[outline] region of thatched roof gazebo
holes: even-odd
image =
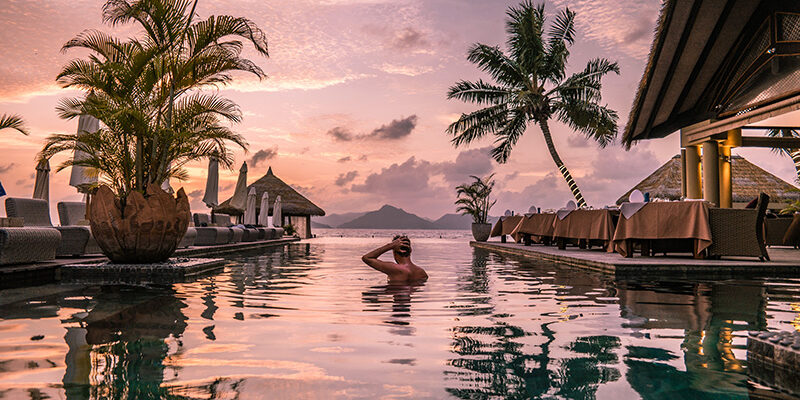
[[[683,195],[690,199],[705,199],[724,208],[733,207],[735,173],[731,173],[731,149],[745,147],[783,149],[800,149],[800,138],[789,136],[770,137],[763,134],[765,130],[800,130],[800,49],[800,2],[781,0],[663,0],[651,49],[622,138],[622,144],[629,147],[640,141],[679,134],[683,164]]]
[[[735,155],[731,157],[733,199],[734,207],[745,205],[757,197],[762,191],[770,196],[770,208],[781,208],[790,203],[800,199],[800,189],[759,167],[740,156]],[[681,155],[677,155],[628,191],[617,200],[617,205],[626,202],[632,190],[637,189],[644,193],[649,192],[651,197],[673,200],[680,199],[682,192],[681,182],[682,176]]]
[[[295,228],[301,237],[311,237],[310,216],[324,216],[326,212],[302,195],[275,175],[269,166],[267,173],[262,177],[248,186],[248,193],[251,187],[256,188],[257,202],[257,212],[260,213],[260,200],[264,192],[269,193],[269,215],[273,215],[273,208],[276,197],[281,196],[282,225],[288,220]],[[242,215],[244,211],[230,206],[230,197],[214,209],[214,213],[223,213],[233,215]]]

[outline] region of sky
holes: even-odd
[[[200,0],[197,12],[201,18],[221,14],[248,17],[268,35],[270,58],[259,57],[251,48],[244,52],[269,75],[264,81],[247,75],[236,75],[233,83],[218,91],[239,104],[244,121],[232,127],[249,142],[249,151],[236,150],[236,168],[220,171],[220,202],[232,195],[240,163],[248,161],[248,182],[255,182],[271,166],[275,174],[329,213],[371,211],[387,203],[429,219],[454,212],[455,186],[468,181],[468,176],[495,174],[497,204],[491,213],[498,216],[508,209],[523,213],[530,207],[559,208],[572,198],[548,153],[538,127],[530,126],[505,164],[499,165],[487,156],[493,140],[489,138],[455,149],[444,129],[461,115],[477,106],[446,99],[447,87],[462,79],[471,80],[488,78],[465,59],[470,44],[504,45],[505,10],[518,1],[457,0]],[[100,0],[0,0],[0,114],[20,114],[32,133],[25,137],[13,131],[0,131],[0,180],[9,196],[27,197],[32,195],[36,157],[48,134],[76,132],[77,120],[60,120],[54,111],[59,99],[80,96],[79,92],[58,87],[54,78],[69,59],[85,57],[86,53],[60,51],[64,43],[85,29],[97,29],[125,38],[137,33],[134,26],[112,27],[102,24]],[[619,62],[621,73],[604,79],[603,101],[620,114],[620,133],[625,124],[647,57],[661,1],[657,0],[547,0],[545,9],[551,15],[565,6],[577,12],[577,41],[571,49],[569,72],[579,71],[592,58],[603,57]],[[591,206],[608,205],[680,151],[678,134],[641,143],[626,152],[618,143],[602,149],[560,123],[551,126],[557,148]],[[792,161],[762,149],[733,150],[789,182],[795,181]],[[194,212],[208,212],[202,202],[206,163],[190,164],[188,181],[171,183],[186,190]],[[69,184],[69,169],[50,175],[50,200],[56,222],[55,203],[82,199]],[[72,155],[61,154],[50,161],[53,169]]]

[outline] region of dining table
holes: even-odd
[[[556,213],[535,213],[526,215],[511,233],[512,238],[517,242],[524,240],[527,246],[532,242],[549,244],[553,234],[554,224],[556,217]]]
[[[512,216],[507,216],[501,217],[499,221],[495,225],[490,233],[490,237],[501,237],[501,241],[505,242],[505,236],[510,235],[521,221],[522,221],[523,215],[514,215]]]
[[[701,201],[665,201],[645,203],[632,213],[622,213],[616,226],[613,241],[615,251],[625,257],[632,257],[634,252],[633,246],[637,242],[641,244],[643,255],[649,255],[656,252],[692,252],[696,258],[701,257],[704,250],[710,246],[712,241],[711,231],[709,223],[709,206],[707,202]]]
[[[619,210],[609,209],[577,209],[573,210],[560,210],[555,216],[552,236],[557,240],[559,249],[564,249],[567,241],[573,240],[577,240],[579,247],[591,246],[595,243],[599,243],[609,252],[613,251],[612,241],[614,237],[615,222],[619,214]]]

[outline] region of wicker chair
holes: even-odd
[[[51,222],[48,202],[40,199],[16,198],[7,198],[5,202],[6,212],[9,217],[20,217],[24,218],[24,223],[26,227],[47,227],[57,229],[61,234],[61,242],[56,252],[56,256],[79,256],[85,254],[86,248],[90,235],[89,228],[81,226],[65,226],[53,227]]]
[[[765,237],[766,245],[771,246],[779,246],[784,245],[783,239],[793,220],[791,216],[787,217],[769,218],[765,218]]]
[[[9,228],[0,228],[0,265],[28,263],[51,260],[56,258],[56,253],[62,241],[60,232],[56,229],[44,227],[11,227]]]
[[[712,243],[707,250],[707,255],[712,258],[718,258],[726,256],[738,256],[757,257],[762,261],[769,260],[764,237],[764,221],[769,199],[768,195],[761,192],[756,209],[709,208],[709,221],[712,239]]]

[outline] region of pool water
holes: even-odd
[[[751,278],[737,281],[680,281],[650,277],[640,280],[627,280],[470,248],[465,235],[412,237],[415,263],[425,267],[431,279],[421,286],[387,286],[384,276],[360,263],[360,255],[387,241],[387,232],[359,237],[326,237],[281,247],[229,256],[226,268],[190,283],[167,285],[121,285],[59,284],[0,291],[0,399],[128,399],[421,398],[497,399],[508,398],[653,398],[657,399],[770,397],[773,392],[747,379],[746,338],[747,330],[800,328],[800,280]]]

